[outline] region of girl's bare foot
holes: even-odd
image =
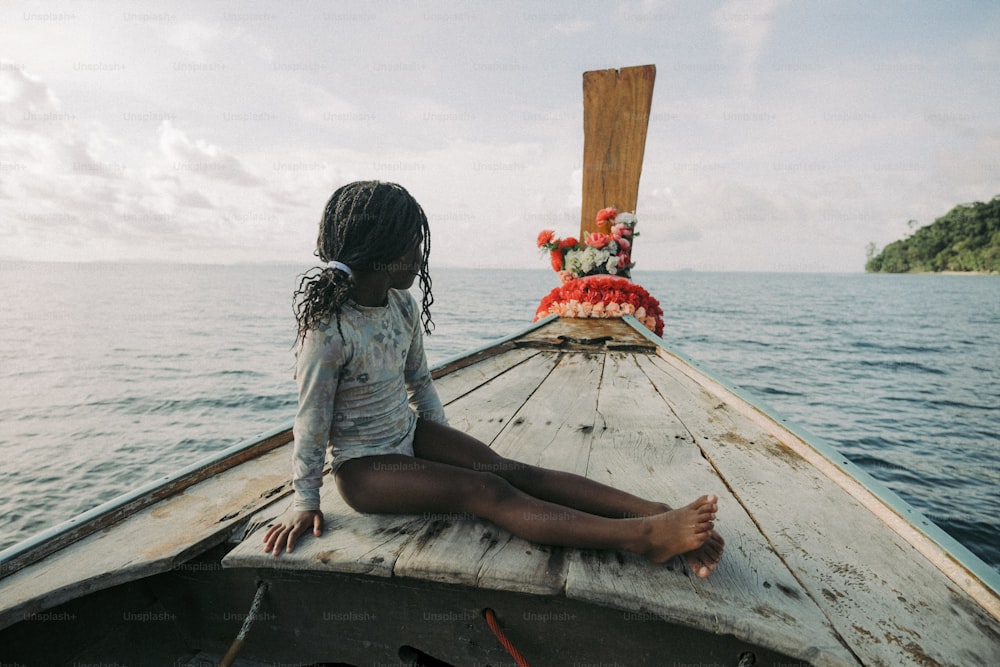
[[[643,523],[643,546],[635,550],[653,562],[662,563],[679,554],[685,554],[701,549],[713,531],[717,505],[717,496],[707,495],[701,497],[684,507],[640,519]],[[699,557],[711,562],[712,558],[707,553]],[[707,563],[702,563],[699,567],[707,567]]]
[[[712,574],[721,560],[725,542],[721,535],[713,529],[702,546],[684,554],[684,558],[691,571],[700,578],[706,578]]]

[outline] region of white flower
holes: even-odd
[[[588,246],[584,252],[582,260],[582,266],[584,273],[588,274],[594,271],[597,267],[606,263],[609,256],[606,250],[601,250]]]
[[[565,270],[570,272],[579,277],[607,270],[613,261],[617,269],[617,259],[609,253],[607,249],[597,249],[589,246],[581,250],[574,249],[567,252],[565,256]]]
[[[637,223],[637,218],[635,214],[626,212],[620,212],[616,217],[613,224],[625,224],[631,226],[635,226]]]
[[[579,250],[570,250],[565,257],[565,269],[576,275],[583,275],[582,260],[583,252]]]
[[[612,275],[617,275],[618,258],[612,255],[607,261],[605,267],[608,273]]]

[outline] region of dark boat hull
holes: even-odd
[[[514,665],[513,659],[487,625],[483,611],[493,609],[507,638],[537,665],[619,665],[661,667],[673,664],[763,665],[792,664],[794,659],[734,638],[669,623],[650,613],[615,610],[561,597],[495,591],[402,578],[274,570],[221,569],[218,549],[173,570],[91,594],[29,618],[0,633],[4,664],[31,666],[80,665],[213,665],[226,651],[245,621],[257,584],[268,583],[257,620],[252,624],[236,664],[299,665],[328,664],[365,665]],[[593,558],[610,557],[594,552]]]

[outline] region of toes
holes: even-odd
[[[714,571],[715,567],[713,564],[707,562],[693,554],[688,554],[687,563],[690,571],[700,578],[707,578]]]
[[[711,551],[711,553],[721,555],[724,551],[724,541],[719,537],[717,532],[712,530],[705,542],[705,548]]]
[[[697,522],[693,527],[696,533],[710,533],[714,528],[714,522],[708,519]],[[708,535],[706,535],[706,540],[708,539]]]
[[[712,495],[703,495],[692,502],[686,507],[696,509],[701,509],[706,507],[710,507],[716,504],[717,500],[716,496]]]

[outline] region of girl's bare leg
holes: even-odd
[[[515,487],[534,497],[588,513],[613,518],[630,518],[662,514],[673,509],[666,504],[647,500],[576,474],[528,465],[502,457],[482,442],[456,429],[425,420],[419,420],[413,449],[417,457],[480,471],[491,472],[502,477]],[[706,577],[716,568],[722,557],[725,542],[721,535],[713,529],[703,545],[685,556],[688,564],[697,576]]]
[[[425,420],[419,420],[414,443],[414,450],[417,457],[475,470],[494,473],[530,495],[589,513],[612,518],[633,518],[661,513],[672,509],[665,504],[649,501],[576,474],[534,466],[502,457],[482,442],[457,429]]]
[[[655,562],[663,562],[676,555],[703,547],[712,529],[716,506],[714,497],[704,496],[684,507],[661,514],[623,519],[602,517],[531,496],[492,472],[483,472],[429,460],[398,455],[363,457],[345,462],[337,472],[336,479],[340,493],[349,505],[360,512],[404,514],[439,513],[467,513],[487,519],[514,534],[536,543],[580,548],[621,549],[637,553]]]

